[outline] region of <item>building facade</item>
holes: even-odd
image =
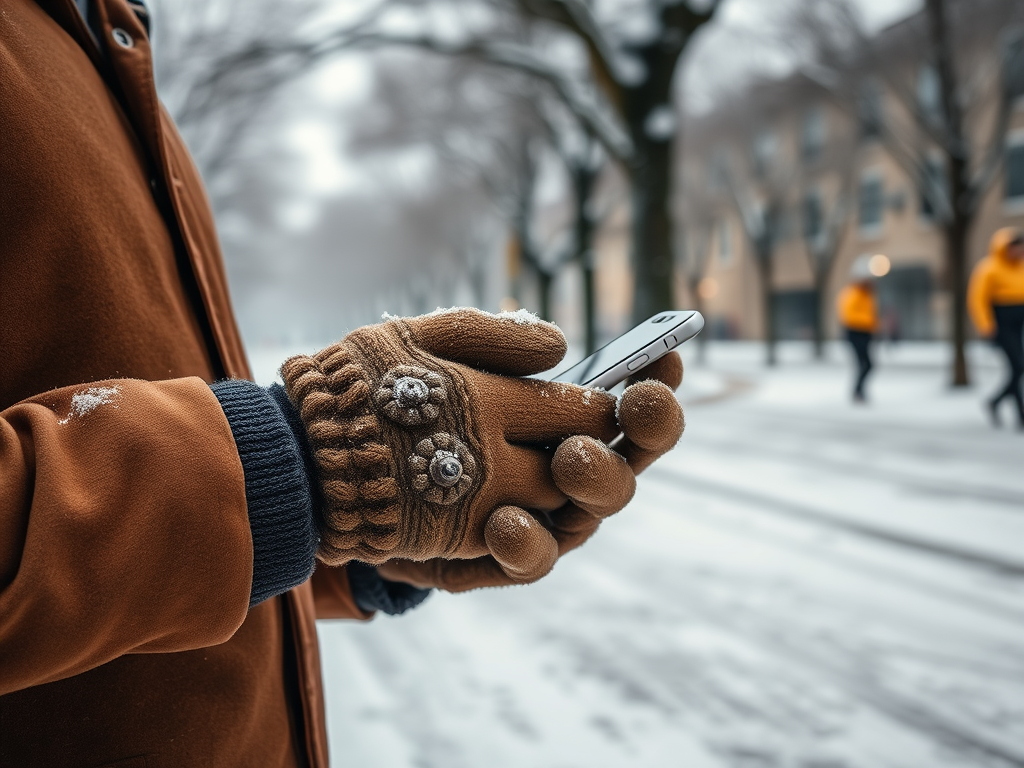
[[[930,64],[920,13],[880,32],[872,42],[872,64],[849,74],[854,87],[846,92],[823,85],[798,72],[780,80],[756,82],[712,112],[683,121],[675,211],[678,228],[677,300],[680,306],[700,306],[708,320],[708,333],[719,338],[764,339],[769,322],[780,339],[812,339],[819,311],[827,338],[839,332],[832,308],[835,297],[848,280],[851,266],[860,255],[884,255],[876,261],[883,333],[902,339],[944,339],[950,335],[950,297],[942,205],[949,183],[948,157],[938,132],[943,102],[935,67]],[[985,176],[967,239],[968,269],[985,255],[990,234],[1002,226],[1024,226],[1024,101],[1018,84],[1024,60],[1024,28],[1018,26],[1016,5],[1006,0],[983,0],[981,4],[953,3],[954,9],[975,9],[962,18],[954,16],[957,75],[972,88],[959,98],[972,177]],[[603,324],[608,334],[620,330],[628,316],[627,216],[623,210],[606,222],[598,247]]]

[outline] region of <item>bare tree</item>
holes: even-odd
[[[833,124],[826,141],[824,137],[824,125],[825,115],[819,103],[817,115],[823,125],[821,145],[809,143],[807,137],[802,137],[800,154],[807,169],[801,175],[800,225],[811,275],[814,305],[813,350],[815,359],[823,359],[828,295],[827,288],[854,212],[854,184],[858,160],[856,130]],[[813,84],[805,83],[810,87],[817,91]]]
[[[838,187],[830,199],[825,199],[819,212],[820,222],[815,232],[807,226],[806,218],[812,215],[806,208],[802,211],[804,239],[812,278],[812,288],[814,295],[814,333],[813,340],[814,358],[823,359],[825,333],[826,301],[828,297],[827,287],[832,275],[839,251],[852,217],[853,180],[852,163],[839,178]]]
[[[730,184],[745,236],[751,247],[758,276],[758,285],[760,290],[767,365],[774,366],[777,362],[776,346],[777,338],[774,280],[774,252],[779,239],[779,232],[787,202],[786,198],[787,186],[779,184],[766,185],[759,200],[752,195],[748,186],[732,180]]]
[[[570,173],[575,203],[574,208],[575,213],[573,225],[575,257],[580,264],[583,286],[584,344],[586,354],[592,354],[597,348],[597,299],[596,294],[594,236],[602,217],[594,197],[594,189],[603,167],[601,148],[587,131],[582,154],[572,158],[563,158]]]
[[[585,0],[469,1],[482,12],[464,16],[491,20],[463,30],[466,34],[437,33],[428,23],[415,33],[397,32],[391,11],[409,11],[398,3],[378,3],[358,18],[326,23],[319,0],[307,0],[303,7],[254,12],[251,4],[236,9],[218,3],[216,10],[197,6],[194,13],[158,13],[157,25],[163,29],[166,67],[158,65],[163,92],[194,151],[218,211],[230,208],[247,189],[234,172],[249,129],[288,84],[337,51],[360,45],[403,42],[489,63],[527,75],[561,101],[611,157],[623,162],[632,190],[632,253],[636,272],[634,314],[641,317],[672,305],[672,224],[668,209],[671,188],[672,146],[676,131],[672,104],[678,59],[695,31],[712,18],[718,0],[698,11],[687,3],[650,3],[619,17],[597,12],[597,6]],[[584,200],[576,224],[580,254],[589,253],[585,241],[594,228]],[[572,63],[573,56],[548,55],[553,39],[561,52],[572,38],[579,41],[589,64]],[[580,199],[594,179],[585,165],[570,166]],[[592,268],[584,258],[585,304],[593,309]],[[587,321],[589,343],[593,344],[594,323]]]
[[[248,139],[257,131],[290,85],[351,44],[353,40],[377,20],[385,5],[373,5],[358,17],[336,20],[327,15],[325,0],[300,0],[287,4],[255,0],[222,0],[213,4],[204,0],[164,0],[153,7],[154,69],[160,95],[187,142],[208,189],[215,212],[230,209],[245,190],[244,178],[237,173],[249,147]]]
[[[802,71],[817,82],[880,139],[890,154],[921,187],[944,234],[946,274],[952,300],[950,321],[953,350],[952,385],[965,387],[969,382],[965,353],[966,321],[967,241],[982,199],[1003,166],[1005,139],[1012,104],[1024,91],[1024,6],[1011,0],[927,0],[923,11],[873,37],[867,34],[852,0],[819,0],[801,3],[789,19],[786,38],[796,43]],[[883,116],[870,95],[882,88],[898,107],[891,116]],[[936,173],[929,158],[937,151],[943,159],[941,172]],[[997,104],[994,115],[985,109],[991,103]]]
[[[701,284],[705,277],[711,254],[713,232],[721,218],[724,205],[715,185],[706,183],[705,179],[698,178],[692,169],[687,168],[683,174],[683,182],[678,193],[681,202],[680,211],[680,229],[676,236],[680,245],[677,250],[688,292],[695,309],[707,317]],[[698,336],[699,360],[704,361],[706,354],[706,345],[709,334],[704,332]]]
[[[600,210],[594,197],[595,184],[604,166],[604,157],[600,147],[589,131],[576,125],[567,125],[548,104],[548,109],[539,109],[539,116],[546,130],[544,145],[538,140],[542,137],[525,137],[515,155],[518,159],[518,173],[512,187],[515,192],[512,202],[515,243],[520,260],[529,267],[537,278],[540,316],[545,319],[552,319],[551,293],[554,281],[565,267],[575,262],[580,268],[583,291],[582,314],[585,347],[588,354],[597,348],[595,270],[593,250],[593,238],[604,212]],[[535,197],[544,150],[549,147],[555,151],[569,177],[571,212],[568,237],[554,236],[545,244],[535,232],[534,222],[538,212],[538,204]],[[531,103],[543,105],[542,99]]]
[[[630,184],[632,220],[631,249],[635,273],[633,316],[636,323],[673,306],[673,239],[669,207],[672,196],[673,146],[676,137],[675,80],[679,59],[695,32],[712,19],[719,2],[713,0],[700,11],[684,0],[676,3],[652,3],[620,9],[621,18],[602,19],[595,13],[594,6],[584,0],[518,0],[531,15],[553,21],[576,34],[586,45],[594,81],[626,128],[633,151],[622,158]],[[624,25],[627,15],[634,17],[634,23]]]
[[[551,287],[562,268],[574,262],[581,265],[584,287],[583,315],[586,343],[591,350],[596,342],[592,239],[603,212],[592,203],[593,185],[607,161],[598,141],[544,84],[515,71],[467,56],[424,58],[422,53],[408,52],[399,60],[384,61],[382,51],[377,57],[377,94],[371,114],[361,114],[350,143],[357,152],[393,150],[405,145],[430,144],[447,166],[484,190],[497,211],[509,223],[515,252],[537,281],[540,314],[551,316]],[[536,184],[543,160],[557,155],[566,169],[570,188],[566,202],[571,202],[570,236],[554,238],[559,242],[544,243],[535,230],[537,213]],[[418,77],[410,77],[410,58],[419,62]]]
[[[674,140],[677,136],[674,103],[679,59],[695,32],[712,19],[720,0],[711,0],[699,10],[688,2],[651,2],[619,8],[611,14],[599,13],[595,2],[584,0],[509,0],[486,5],[496,21],[487,26],[441,37],[429,31],[397,34],[386,32],[363,35],[366,43],[407,43],[453,55],[468,56],[519,71],[546,83],[624,168],[631,189],[631,252],[635,272],[633,314],[638,321],[673,305],[673,238],[669,204],[671,199]],[[589,64],[585,71],[544,55],[551,41],[542,26],[522,22],[526,19],[552,24],[583,42]]]
[[[535,231],[534,225],[537,211],[536,196],[541,159],[541,150],[535,137],[526,137],[518,153],[519,166],[516,170],[515,194],[512,200],[514,211],[512,218],[514,243],[520,262],[526,265],[536,277],[538,293],[538,312],[542,319],[551,320],[553,315],[551,297],[554,280],[574,255],[572,249],[545,247]]]
[[[607,165],[607,155],[592,131],[572,116],[552,106],[542,111],[549,142],[557,153],[568,173],[573,201],[572,232],[570,258],[579,265],[582,276],[584,341],[585,350],[588,355],[597,349],[597,309],[596,300],[594,238],[601,221],[608,211],[601,208],[595,194],[597,182]]]
[[[730,108],[699,125],[704,143],[715,142],[711,152],[712,186],[720,188],[724,198],[737,214],[750,250],[758,279],[767,364],[771,366],[777,363],[776,347],[777,337],[774,281],[776,249],[781,239],[784,225],[792,221],[791,211],[798,186],[799,165],[792,157],[792,148],[782,144],[776,130],[769,127],[785,103],[775,98],[778,90],[765,83],[754,82],[745,86]]]

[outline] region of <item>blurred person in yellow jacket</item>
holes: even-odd
[[[862,256],[855,261],[851,269],[851,281],[840,293],[837,299],[837,310],[840,324],[846,331],[847,337],[854,351],[858,367],[853,396],[854,402],[865,402],[864,384],[872,368],[870,349],[872,339],[878,328],[879,321],[874,278],[870,270],[868,257]]]
[[[986,404],[993,423],[999,427],[1000,421],[998,406],[1008,396],[1016,401],[1020,428],[1024,431],[1024,396],[1022,392],[1022,379],[1024,375],[1024,287],[1024,233],[1015,228],[1002,228],[995,232],[990,242],[989,254],[979,262],[973,270],[968,291],[968,307],[973,321],[980,335],[992,339],[1005,355],[1009,364],[1009,380]]]

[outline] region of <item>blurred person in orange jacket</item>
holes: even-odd
[[[973,271],[968,290],[968,307],[973,321],[980,335],[993,340],[1006,356],[1010,368],[1007,384],[985,404],[994,425],[1000,426],[999,404],[1010,395],[1017,404],[1019,429],[1024,430],[1024,396],[1022,392],[1022,379],[1024,375],[1024,344],[1022,340],[1024,325],[1024,233],[1015,228],[1002,228],[995,232],[990,242],[989,254],[978,263]]]
[[[874,278],[870,270],[868,257],[862,256],[855,261],[851,269],[851,282],[840,293],[837,299],[837,310],[840,323],[846,331],[847,337],[854,351],[858,366],[853,395],[854,402],[865,402],[864,386],[867,377],[872,368],[870,349],[872,339],[878,328],[879,323]]]

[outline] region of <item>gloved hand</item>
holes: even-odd
[[[287,393],[299,411],[312,447],[323,498],[319,559],[332,566],[355,560],[378,565],[384,578],[457,591],[482,586],[534,581],[549,571],[560,553],[578,545],[594,531],[600,518],[624,507],[635,489],[634,466],[640,468],[675,443],[682,430],[682,414],[670,389],[660,382],[645,382],[626,389],[619,409],[624,435],[617,444],[621,457],[605,445],[619,434],[614,396],[572,385],[514,378],[552,368],[565,355],[565,340],[558,328],[522,312],[497,316],[462,308],[360,328],[316,355],[290,358],[281,369]]]
[[[599,440],[583,435],[567,438],[554,452],[551,468],[553,481],[569,500],[559,509],[545,513],[532,511],[555,540],[557,551],[554,559],[581,545],[594,534],[603,519],[622,509],[631,498],[635,487],[635,476],[675,445],[684,428],[682,411],[673,394],[681,382],[683,373],[682,363],[678,353],[672,352],[644,369],[636,380],[630,380],[619,402],[617,413],[622,433],[612,443],[613,450]],[[532,546],[525,535],[521,539],[511,536],[504,540],[492,535],[487,541],[492,544],[492,555],[469,560],[432,559],[422,562],[391,560],[378,567],[379,574],[389,580],[409,583],[422,588],[434,587],[455,592],[490,586],[503,586],[535,580],[548,571],[544,571],[534,578],[519,578],[500,560]],[[624,461],[634,476],[633,482],[621,469]],[[573,387],[562,394],[574,393],[578,388]]]

